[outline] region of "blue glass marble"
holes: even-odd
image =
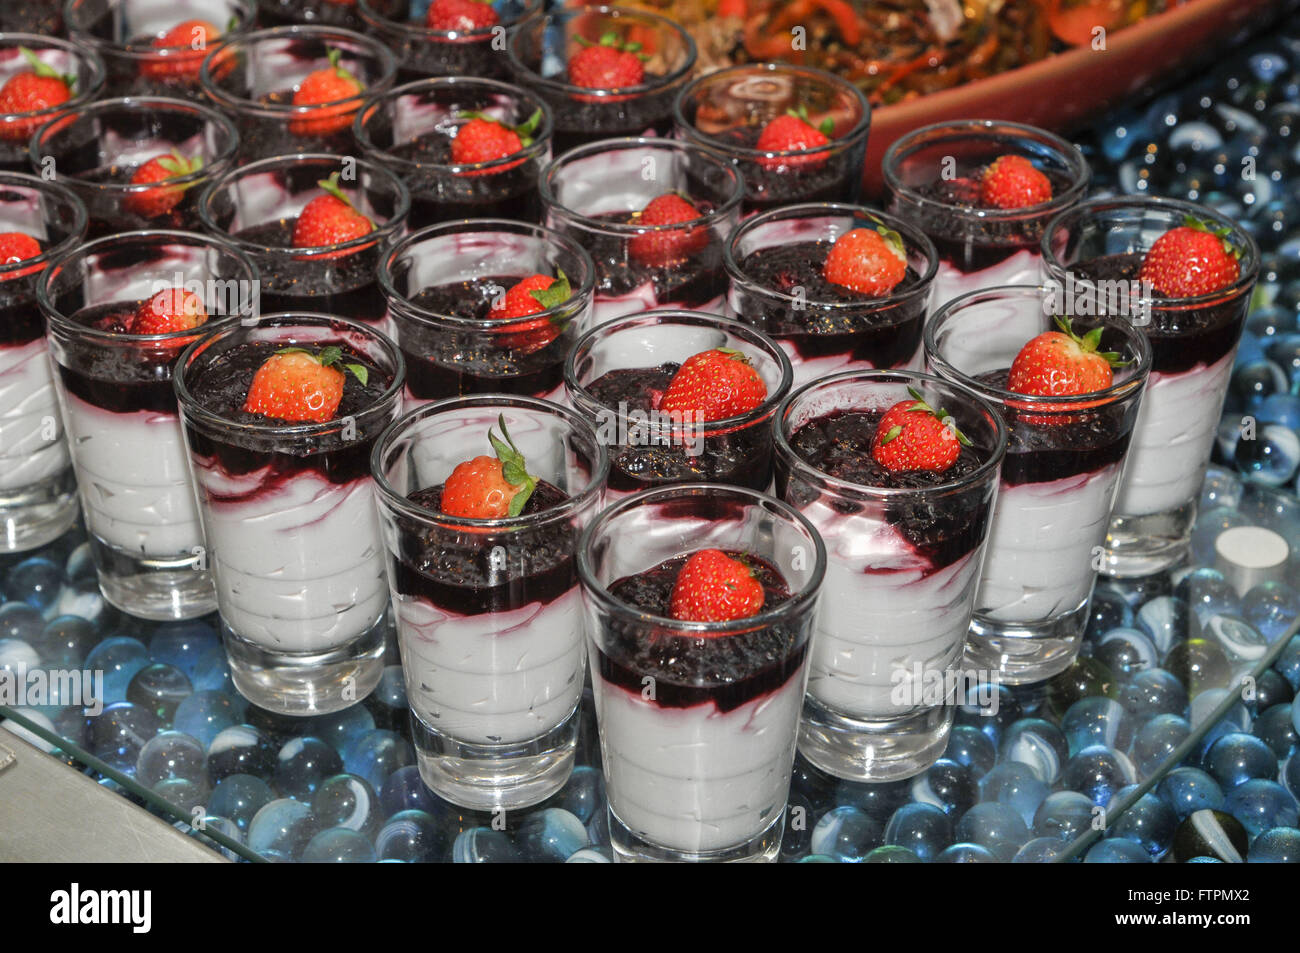
[[[1193,699],[1207,690],[1227,687],[1232,677],[1232,665],[1225,652],[1216,642],[1203,638],[1190,638],[1173,646],[1165,655],[1162,661],[1162,667],[1173,675],[1187,688],[1189,697]]]
[[[177,731],[163,731],[153,737],[141,749],[137,760],[136,777],[142,785],[152,789],[159,781],[177,778],[193,781],[202,781],[206,779],[206,756],[202,744],[192,737]]]
[[[446,805],[425,784],[416,765],[408,765],[397,769],[387,779],[379,797],[379,803],[384,816],[391,816],[405,810],[420,810],[437,817],[445,811]]]
[[[1295,797],[1278,782],[1268,779],[1250,779],[1228,791],[1225,800],[1225,809],[1241,822],[1252,837],[1274,827],[1300,827],[1300,808]]]
[[[981,845],[968,843],[960,843],[949,846],[935,858],[935,863],[958,863],[962,864],[975,863],[998,863],[999,859],[989,850]]]
[[[233,691],[228,659],[223,646],[218,645],[205,650],[195,663],[190,677],[196,691]]]
[[[1131,758],[1140,778],[1144,779],[1153,776],[1170,754],[1191,735],[1191,727],[1188,721],[1179,715],[1159,714],[1150,719],[1137,731],[1130,750]]]
[[[924,862],[913,852],[903,847],[884,845],[870,851],[862,861],[867,864],[894,864],[903,863],[918,864]]]
[[[604,847],[590,846],[579,850],[566,859],[566,863],[613,863],[612,852]]]
[[[97,716],[91,716],[86,719],[86,741],[89,752],[111,766],[129,774],[134,773],[141,749],[162,729],[162,723],[152,713],[128,702],[119,702],[109,705]]]
[[[1294,722],[1300,707],[1292,704],[1278,704],[1262,712],[1256,719],[1250,731],[1271,749],[1280,763],[1294,753],[1300,743],[1300,734]]]
[[[984,776],[994,765],[997,759],[997,748],[987,734],[969,725],[956,725],[951,730],[948,743],[943,756],[968,767],[977,779]]]
[[[1226,659],[1233,663],[1252,663],[1262,659],[1268,650],[1268,641],[1264,636],[1243,620],[1232,616],[1216,615],[1208,620],[1203,630],[1206,639],[1210,640],[1222,650]],[[1225,685],[1232,673],[1230,668],[1227,678],[1222,679]]]
[[[1200,810],[1218,810],[1224,807],[1224,795],[1221,787],[1210,775],[1195,767],[1186,766],[1173,769],[1156,785],[1155,793],[1173,807],[1180,819]]]
[[[171,815],[178,812],[185,817],[199,816],[206,811],[206,804],[210,794],[210,789],[205,779],[194,780],[179,777],[160,780],[152,787],[153,791],[171,805],[171,810],[167,812],[150,808],[151,812],[169,821]]]
[[[346,743],[367,733],[376,727],[373,715],[363,704],[357,704],[331,714],[318,716],[308,719],[301,732],[321,739],[341,753]]]
[[[241,724],[225,728],[216,735],[208,746],[208,771],[210,779],[214,784],[234,774],[248,774],[266,779],[270,778],[277,764],[277,751],[263,732],[251,725]]]
[[[343,768],[343,762],[334,748],[319,739],[309,736],[292,739],[284,744],[277,756],[277,761],[273,776],[273,784],[282,795],[309,801],[323,780],[341,772]]]
[[[1296,430],[1300,428],[1300,396],[1293,394],[1274,394],[1264,399],[1260,404],[1256,412],[1256,417],[1263,422],[1276,424]],[[1234,423],[1239,428],[1239,421]],[[1296,377],[1293,373],[1293,382]]]
[[[1119,687],[1117,699],[1140,723],[1160,714],[1186,715],[1189,701],[1187,690],[1174,675],[1163,669],[1156,668],[1139,672]]]
[[[1247,696],[1246,704],[1249,710],[1256,714],[1278,704],[1289,704],[1294,700],[1295,694],[1285,679],[1271,668],[1266,670],[1252,683],[1248,683],[1242,693]]]
[[[155,662],[175,666],[190,679],[196,675],[199,663],[208,651],[222,646],[215,630],[207,622],[191,621],[161,625],[154,633],[149,642],[148,649],[151,659]]]
[[[1068,743],[1058,726],[1042,718],[1023,718],[1010,725],[1003,736],[999,751],[999,759],[1004,762],[1016,762],[1026,765],[1038,779],[1049,784],[1054,782],[1069,755]]]
[[[1241,609],[1244,620],[1271,642],[1281,636],[1300,614],[1300,592],[1283,582],[1265,582],[1249,590],[1242,599]]]
[[[178,705],[172,720],[175,728],[193,736],[208,746],[223,729],[242,722],[247,703],[241,697],[237,700],[225,693],[214,691],[195,691]]]
[[[166,723],[171,723],[178,705],[193,692],[192,686],[185,674],[170,664],[152,663],[140,669],[132,678],[127,688],[126,699],[131,702],[149,710]]]
[[[37,640],[33,645],[47,665],[60,668],[80,668],[99,638],[92,624],[83,618],[70,615],[60,615],[45,624]]]
[[[1277,770],[1277,760],[1267,745],[1252,735],[1233,731],[1214,742],[1206,753],[1202,766],[1207,773],[1216,780],[1225,792],[1242,783],[1253,778],[1275,778]]]
[[[125,700],[127,689],[133,676],[150,662],[148,653],[144,645],[136,639],[128,637],[111,637],[99,643],[87,656],[84,666],[89,671],[103,671],[103,698],[106,704]]]
[[[408,863],[420,863],[441,862],[446,860],[450,837],[448,833],[433,816],[423,811],[413,809],[400,812],[386,821],[375,838],[375,845],[380,859],[399,860]]]
[[[586,825],[595,812],[604,802],[604,785],[602,773],[598,770],[585,766],[576,766],[565,785],[551,800],[550,805],[570,812]]]
[[[1274,662],[1273,667],[1290,685],[1293,691],[1300,693],[1300,635],[1293,636]]]
[[[1151,599],[1139,608],[1136,614],[1137,627],[1151,639],[1157,650],[1162,653],[1166,651],[1177,641],[1187,636],[1190,613],[1187,603],[1179,597],[1170,595],[1162,595]]]
[[[1250,845],[1247,859],[1247,863],[1293,863],[1300,864],[1300,830],[1293,828],[1279,827],[1260,833]]]
[[[947,759],[940,759],[911,782],[911,793],[915,802],[935,805],[951,816],[959,817],[978,801],[978,783],[967,767]]]
[[[1024,844],[1012,859],[1012,863],[1048,863],[1055,862],[1058,857],[1062,855],[1067,848],[1068,844],[1060,839],[1047,837],[1037,837]]]
[[[325,826],[343,828],[359,832],[372,840],[382,826],[384,815],[378,797],[371,786],[361,778],[347,774],[339,774],[322,781],[311,800],[313,815]]]
[[[1095,696],[1077,701],[1066,712],[1061,722],[1061,728],[1072,756],[1089,747],[1100,745],[1126,751],[1131,744],[1135,731],[1134,719],[1118,701],[1102,696]]]
[[[1230,814],[1218,810],[1202,809],[1191,814],[1181,822],[1175,833],[1173,845],[1174,859],[1180,863],[1185,863],[1196,857],[1212,857],[1228,863],[1239,863],[1244,861],[1248,845],[1248,835],[1244,827]]]
[[[852,806],[841,806],[833,809],[819,819],[813,830],[809,846],[813,853],[834,857],[841,862],[861,862],[870,851],[882,843],[883,833],[882,825],[864,811]]]
[[[974,727],[986,734],[995,745],[1000,741],[1002,731],[1024,714],[1020,704],[1014,693],[1006,686],[1000,684],[992,687],[996,696],[989,696],[986,701],[980,702],[980,695],[973,694],[981,689],[972,688],[966,703],[959,706],[955,718],[955,724]]]
[[[1031,833],[1018,811],[1006,804],[984,802],[976,805],[963,816],[956,827],[955,836],[959,842],[978,844],[987,849],[1001,862],[1010,862],[1020,847],[1031,839]]]
[[[997,766],[980,780],[980,795],[981,801],[1008,807],[1015,811],[1027,827],[1031,825],[1038,808],[1050,792],[1050,785],[1039,779],[1027,765],[1017,762],[1007,762]]]
[[[1113,749],[1102,746],[1093,746],[1082,750],[1068,761],[1062,771],[1059,784],[1064,789],[1078,792],[1090,798],[1095,805],[1107,805],[1117,790],[1136,781],[1136,772],[1126,755]]]
[[[392,729],[407,723],[409,715],[403,670],[400,665],[390,665],[385,668],[378,685],[366,700],[366,705],[371,711],[377,727]]]
[[[1195,749],[1195,757],[1190,759],[1188,763],[1202,763],[1207,752],[1218,739],[1228,734],[1249,731],[1252,721],[1250,713],[1244,702],[1234,701],[1206,731],[1204,729]],[[1190,722],[1194,725],[1205,722],[1217,711],[1219,706],[1230,693],[1225,689],[1204,693],[1196,699],[1191,707],[1191,715]]]
[[[590,842],[595,845],[610,846],[609,813],[607,806],[597,810],[587,825],[587,829]],[[805,830],[809,830],[809,839],[811,835],[811,815],[805,819]]]
[[[301,853],[300,860],[305,863],[374,863],[378,859],[374,845],[369,838],[358,832],[344,827],[333,827],[321,831],[313,836]]]
[[[1094,656],[1119,675],[1126,675],[1157,666],[1159,654],[1152,640],[1143,632],[1135,628],[1117,627],[1107,631],[1094,642]]]
[[[108,607],[95,579],[87,581],[73,581],[64,586],[52,613],[55,617],[63,615],[73,615],[84,619],[98,627],[102,627],[109,617]]]
[[[1095,589],[1089,607],[1089,614],[1084,635],[1090,640],[1095,640],[1104,633],[1113,629],[1127,627],[1133,625],[1134,613],[1122,594],[1099,584]]]
[[[208,804],[209,812],[231,819],[242,831],[246,829],[259,810],[274,799],[274,794],[268,783],[260,778],[245,774],[234,774],[226,777],[215,784]]]
[[[931,804],[911,803],[899,807],[890,818],[884,830],[884,844],[908,848],[924,861],[933,861],[941,851],[953,842],[952,819],[941,809]]]
[[[1110,821],[1107,837],[1127,839],[1140,845],[1151,860],[1159,860],[1169,851],[1180,819],[1173,807],[1155,794],[1149,792],[1143,795],[1117,818]]]
[[[259,809],[249,824],[246,837],[247,845],[257,853],[273,852],[295,859],[319,829],[319,824],[313,816],[309,804],[290,798],[280,798],[269,802]]]
[[[476,827],[462,832],[456,837],[451,850],[453,863],[512,863],[522,860],[520,853],[508,836],[503,832],[484,827]]]
[[[1047,796],[1036,812],[1032,828],[1034,834],[1039,837],[1052,837],[1067,841],[1071,841],[1094,827],[1094,819],[1099,819],[1101,808],[1088,797],[1075,791],[1057,791]]]
[[[0,639],[0,671],[10,672],[14,684],[20,684],[25,678],[25,672],[39,668],[41,663],[41,657],[35,648],[25,641],[18,639]]]
[[[1088,850],[1084,858],[1084,863],[1151,863],[1151,858],[1143,846],[1131,840],[1111,838],[1098,842]]]
[[[579,818],[570,812],[559,808],[544,808],[530,814],[520,825],[515,835],[515,844],[526,860],[534,862],[562,862],[589,843],[585,826]]]
[[[398,768],[415,763],[414,752],[409,742],[394,732],[383,729],[375,729],[354,738],[345,744],[342,752],[344,768],[347,772],[362,777],[378,790],[382,789],[389,776]]]
[[[1233,473],[1214,467],[1209,467],[1203,482],[1199,504],[1199,511],[1204,513],[1217,508],[1223,508],[1228,512],[1233,512],[1240,502],[1242,490],[1242,483]]]
[[[240,854],[207,835],[214,833],[220,834],[240,845],[243,845],[243,832],[236,823],[228,818],[212,815],[205,815],[195,825],[193,834],[199,841],[218,851],[229,860],[238,861],[242,859]]]
[[[55,605],[64,582],[64,572],[62,567],[43,557],[35,556],[24,560],[8,571],[4,579],[4,596],[6,600],[25,603],[44,615],[53,616],[52,610]]]
[[[1239,473],[1249,480],[1267,486],[1280,487],[1292,480],[1300,468],[1300,437],[1292,430],[1282,425],[1268,424],[1258,428],[1252,439],[1247,439],[1245,434],[1239,439],[1234,459],[1234,463]],[[1269,367],[1277,368],[1272,362],[1265,362]]]
[[[853,806],[863,811],[883,824],[897,808],[911,799],[911,785],[910,781],[878,782],[868,783],[843,780],[836,783],[832,795],[833,804],[839,806]]]
[[[1213,615],[1235,613],[1239,608],[1239,601],[1235,590],[1219,570],[1203,567],[1192,570],[1181,577],[1175,588],[1175,597],[1183,600],[1192,616],[1202,622]],[[1173,645],[1161,649],[1162,653],[1170,650]]]

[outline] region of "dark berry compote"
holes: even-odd
[[[540,222],[541,207],[537,189],[538,176],[542,165],[536,156],[521,158],[517,163],[471,171],[453,171],[452,143],[455,138],[443,129],[444,134],[429,136],[395,145],[381,146],[385,154],[399,160],[404,180],[411,192],[410,228],[414,230],[442,222],[470,218],[504,219],[527,222]]]

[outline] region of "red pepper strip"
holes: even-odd
[[[845,45],[855,48],[862,38],[862,25],[854,8],[845,0],[811,0],[813,6],[819,7],[834,19]]]
[[[929,67],[932,59],[936,60],[939,65],[945,60],[947,51],[943,48],[935,46],[908,62],[900,65],[891,70],[883,80],[878,88],[879,93],[886,90],[918,70]]]

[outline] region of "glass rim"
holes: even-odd
[[[599,105],[602,101],[621,102],[626,98],[665,89],[693,73],[698,57],[698,49],[693,37],[681,25],[665,16],[647,10],[609,5],[558,7],[538,17],[517,21],[507,35],[506,54],[510,71],[527,77],[528,84],[568,96],[590,97],[593,104]],[[591,89],[543,76],[521,60],[517,48],[529,27],[540,26],[544,34],[547,27],[584,14],[593,14],[640,23],[675,33],[683,43],[686,54],[682,64],[667,74],[654,77],[655,81],[611,90]]]
[[[844,495],[859,499],[888,501],[910,496],[940,496],[967,489],[998,473],[1009,444],[1009,429],[999,410],[985,397],[962,383],[924,372],[901,369],[865,369],[844,371],[808,382],[787,396],[778,409],[774,424],[774,449],[783,462],[807,481],[818,483]],[[994,445],[988,457],[975,470],[961,478],[925,487],[884,487],[855,483],[830,474],[804,460],[790,444],[787,424],[792,410],[799,401],[820,390],[830,390],[841,384],[860,381],[886,383],[914,383],[945,388],[971,403],[991,421],[994,434]],[[942,409],[952,412],[946,404]]]
[[[553,159],[539,177],[538,192],[543,206],[550,212],[588,230],[629,236],[686,230],[693,227],[709,226],[729,215],[744,200],[745,188],[742,175],[724,154],[704,146],[679,140],[647,137],[624,137],[602,140],[578,146]],[[694,153],[723,168],[731,184],[731,194],[708,213],[687,221],[663,225],[641,225],[606,223],[561,204],[554,197],[551,181],[565,163],[604,152],[621,151],[634,148],[662,149],[669,152]]]
[[[35,132],[28,145],[28,157],[33,166],[39,167],[46,154],[39,151],[47,140],[65,129],[71,128],[84,118],[114,111],[131,112],[135,109],[193,113],[200,120],[220,128],[226,137],[226,146],[210,163],[193,172],[143,184],[133,184],[129,182],[97,182],[84,180],[75,175],[66,177],[82,188],[102,193],[141,193],[151,189],[181,186],[190,187],[206,179],[224,174],[239,149],[239,134],[234,124],[227,116],[204,104],[165,96],[126,96],[93,101],[78,109],[73,116],[55,118],[44,124]]]
[[[467,219],[436,223],[404,236],[385,250],[376,269],[376,278],[382,297],[404,318],[439,327],[448,326],[466,330],[489,332],[502,332],[547,318],[566,315],[584,308],[583,301],[591,298],[595,285],[595,266],[589,252],[566,235],[542,225],[508,219]],[[501,231],[529,235],[557,246],[577,256],[585,272],[576,288],[571,281],[571,296],[559,305],[515,319],[468,318],[431,311],[416,304],[393,284],[393,264],[400,255],[431,238],[490,231]]]
[[[498,26],[512,29],[534,16],[543,9],[545,0],[520,0],[524,5],[524,12],[518,17],[482,29],[448,31],[433,29],[411,20],[397,20],[374,8],[369,0],[357,0],[358,15],[369,27],[403,32],[417,38],[438,39],[449,42],[459,41],[470,42],[489,38]]]
[[[61,270],[73,261],[117,244],[169,241],[195,247],[205,247],[217,250],[231,257],[247,274],[246,281],[258,282],[259,272],[249,256],[222,236],[189,231],[155,229],[128,231],[107,235],[69,249],[47,265],[36,283],[36,303],[51,327],[80,337],[109,342],[164,343],[207,335],[208,331],[198,330],[211,324],[224,326],[228,321],[244,321],[248,315],[224,315],[207,321],[195,328],[155,334],[137,334],[92,328],[77,322],[57,308],[51,296],[50,286]]]
[[[683,87],[675,99],[673,107],[673,123],[690,138],[710,148],[732,154],[743,160],[773,159],[787,157],[829,155],[849,147],[854,140],[869,133],[872,115],[870,102],[859,88],[834,74],[817,68],[779,62],[762,62],[732,65],[695,77]],[[685,118],[683,106],[692,93],[730,75],[739,75],[746,73],[758,73],[806,75],[851,94],[857,101],[861,110],[860,118],[845,135],[831,139],[826,145],[809,149],[781,150],[763,150],[725,142],[717,137],[703,132]]]
[[[576,563],[580,587],[606,610],[640,624],[679,630],[672,637],[692,639],[711,636],[740,635],[778,622],[783,618],[797,613],[820,597],[827,565],[827,550],[821,535],[807,518],[792,505],[774,496],[744,487],[726,484],[692,482],[662,485],[638,491],[608,505],[587,524],[578,542]],[[719,622],[697,622],[678,620],[635,609],[612,595],[606,586],[598,581],[588,553],[597,533],[615,518],[630,510],[646,504],[711,495],[745,499],[750,503],[774,509],[790,522],[799,527],[813,547],[815,556],[807,583],[779,606],[742,619]]]
[[[61,7],[64,24],[71,38],[120,58],[140,61],[163,60],[190,52],[199,52],[186,45],[163,47],[143,46],[103,38],[82,27],[79,16],[74,15],[84,4],[79,0],[65,0]],[[240,21],[234,29],[225,30],[206,47],[209,53],[229,42],[231,38],[248,34],[256,24],[256,0],[231,0],[232,4],[238,8]]]
[[[788,218],[819,215],[830,217],[841,215],[871,219],[899,233],[905,239],[905,250],[909,247],[917,249],[926,256],[927,265],[917,284],[903,291],[859,301],[822,301],[804,298],[800,299],[804,305],[815,305],[818,311],[861,310],[878,310],[906,301],[930,290],[939,267],[939,256],[933,241],[923,232],[907,221],[865,206],[836,202],[815,202],[782,206],[759,213],[742,221],[723,244],[723,266],[731,281],[744,285],[747,292],[761,295],[775,301],[794,303],[794,296],[770,288],[760,283],[743,270],[735,249],[742,238],[755,227]]]
[[[2,32],[0,36],[0,44],[12,47],[26,47],[36,53],[43,49],[57,49],[72,54],[85,63],[91,74],[86,89],[78,91],[63,103],[30,112],[0,114],[0,124],[12,122],[30,122],[34,119],[38,119],[38,129],[49,121],[95,101],[107,83],[107,71],[105,63],[95,47],[82,42],[80,37],[66,38],[19,32]]]
[[[1038,218],[1048,213],[1056,213],[1076,203],[1086,191],[1091,178],[1089,165],[1078,148],[1063,138],[1047,130],[1023,123],[990,119],[968,119],[937,122],[919,128],[901,137],[891,144],[881,160],[882,176],[886,189],[918,206],[958,213],[967,218],[998,221]],[[993,132],[1003,130],[1037,141],[1054,149],[1075,174],[1065,190],[1043,203],[1016,209],[984,208],[964,208],[922,194],[899,179],[897,165],[903,154],[926,135],[940,133],[951,134],[926,145],[934,145],[948,139],[977,138],[979,132]]]
[[[1069,231],[1083,220],[1095,214],[1101,216],[1109,212],[1127,210],[1169,212],[1211,221],[1216,225],[1229,227],[1233,235],[1233,240],[1243,251],[1238,279],[1229,286],[1207,294],[1193,297],[1172,298],[1154,294],[1140,298],[1161,310],[1180,310],[1210,305],[1245,292],[1257,281],[1261,263],[1261,251],[1256,240],[1236,222],[1209,207],[1182,200],[1158,196],[1125,196],[1089,199],[1063,210],[1048,222],[1040,241],[1042,261],[1053,279],[1072,271],[1058,260],[1051,246],[1052,237],[1062,229]],[[1095,279],[1073,278],[1076,286],[1090,287]]]
[[[1104,326],[1119,330],[1134,344],[1138,357],[1134,375],[1122,381],[1116,381],[1102,390],[1076,395],[1051,396],[1022,394],[976,380],[970,375],[951,364],[937,346],[937,329],[962,308],[987,298],[1027,297],[1032,293],[1040,302],[1048,290],[1045,285],[997,285],[965,293],[949,300],[930,316],[923,327],[923,342],[927,361],[937,369],[939,377],[958,383],[987,399],[1041,416],[1066,416],[1122,400],[1144,387],[1152,365],[1152,350],[1146,336],[1129,321],[1110,315],[1092,316]]]
[[[39,287],[42,273],[50,263],[81,248],[89,221],[89,214],[84,202],[67,186],[59,182],[47,180],[27,173],[0,171],[0,187],[7,186],[55,196],[73,211],[73,223],[67,234],[61,241],[30,258],[10,263],[0,263],[0,281],[16,280],[28,274],[36,276],[35,285]]]
[[[599,511],[610,468],[609,452],[590,423],[570,408],[539,398],[501,393],[488,393],[445,398],[427,403],[400,415],[381,432],[371,452],[370,468],[379,503],[420,521],[453,530],[460,528],[481,532],[531,529],[568,518],[594,504]],[[412,502],[392,486],[385,473],[384,458],[408,428],[426,419],[451,410],[477,407],[515,407],[544,413],[562,419],[589,438],[598,455],[591,477],[580,493],[570,496],[560,504],[533,514],[489,519],[447,516]]]
[[[443,170],[459,175],[489,172],[536,157],[549,148],[553,130],[553,115],[548,104],[529,90],[486,77],[449,76],[445,77],[428,77],[385,90],[368,98],[353,119],[351,130],[364,155],[382,159],[383,163],[406,170],[427,169]],[[366,121],[389,100],[430,90],[445,88],[475,86],[494,89],[518,99],[528,99],[541,114],[541,121],[531,144],[510,155],[476,163],[460,164],[444,164],[406,159],[374,144],[366,130]]]
[[[208,232],[224,237],[239,248],[264,257],[290,257],[297,260],[309,260],[313,258],[332,258],[340,251],[359,251],[372,245],[383,246],[404,224],[411,205],[410,193],[402,179],[383,165],[368,160],[328,153],[296,153],[274,156],[235,166],[208,183],[197,202],[198,215],[203,228]],[[375,222],[372,231],[359,237],[331,245],[301,248],[265,245],[239,237],[218,224],[213,216],[211,207],[216,194],[244,176],[261,173],[274,169],[313,162],[338,166],[349,160],[360,170],[379,177],[389,184],[396,196],[395,212],[382,225]]]
[[[785,350],[765,333],[747,323],[706,313],[679,309],[653,309],[613,318],[590,328],[573,343],[564,360],[562,378],[566,394],[579,397],[584,403],[600,407],[603,411],[624,417],[619,411],[597,404],[585,386],[578,383],[576,364],[579,355],[602,336],[641,325],[660,326],[676,323],[727,331],[752,346],[763,349],[780,370],[780,383],[755,409],[744,414],[712,421],[689,424],[693,431],[704,436],[751,426],[774,414],[793,386],[793,367]],[[678,422],[669,426],[647,423],[645,427],[652,433],[670,432],[683,426]],[[659,318],[670,318],[676,321],[660,321]]]
[[[373,404],[350,417],[359,423],[386,412],[389,405],[399,403],[405,380],[405,362],[400,350],[388,337],[369,325],[343,316],[310,311],[284,311],[259,315],[256,321],[238,321],[201,335],[189,344],[179,356],[172,375],[174,392],[185,414],[206,426],[229,434],[250,435],[261,437],[296,437],[323,436],[337,431],[341,416],[322,422],[297,422],[279,426],[273,424],[235,421],[202,405],[189,389],[186,378],[190,364],[199,354],[218,339],[243,330],[251,331],[265,327],[324,327],[330,329],[341,324],[346,331],[357,332],[382,347],[393,365],[392,381]]]

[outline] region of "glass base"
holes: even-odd
[[[608,824],[614,862],[631,863],[668,863],[672,862],[711,863],[753,863],[774,862],[779,854],[784,828],[784,810],[780,811],[774,821],[753,838],[739,845],[714,851],[702,852],[683,851],[654,844],[633,833],[610,808],[608,812]]]
[[[524,742],[507,744],[477,744],[462,742],[432,728],[412,712],[412,735],[421,777],[429,788],[449,802],[467,808],[486,811],[519,809],[535,805],[560,790],[568,780],[574,765],[580,718],[579,710],[577,705],[561,723],[541,737]]]
[[[962,667],[987,672],[1004,684],[1017,685],[1041,681],[1058,674],[1070,666],[1078,655],[1088,617],[1089,599],[1077,608],[1048,620],[1032,623],[1015,623],[983,617],[977,611],[972,619]]]
[[[951,705],[936,706],[888,720],[865,720],[841,715],[810,696],[806,695],[799,730],[798,750],[816,767],[837,778],[865,782],[891,781],[911,777],[923,771],[939,759],[946,747],[955,712]]]
[[[386,620],[382,617],[359,637],[341,646],[319,653],[283,653],[273,652],[238,635],[223,619],[221,628],[235,688],[249,701],[272,712],[293,716],[307,716],[333,713],[353,705],[367,697],[377,686],[383,674]]]
[[[0,490],[0,553],[13,553],[24,552],[41,547],[60,537],[75,523],[78,513],[75,479],[71,466],[44,483],[13,490]]]
[[[1155,574],[1178,564],[1187,554],[1196,513],[1196,501],[1192,500],[1180,507],[1159,513],[1137,516],[1112,515],[1100,571],[1108,576],[1124,578],[1139,577]]]
[[[214,584],[210,572],[197,567],[197,557],[190,555],[169,559],[148,557],[125,552],[92,535],[91,544],[101,592],[109,603],[127,614],[154,621],[186,620],[200,617],[216,610],[217,604]]]

